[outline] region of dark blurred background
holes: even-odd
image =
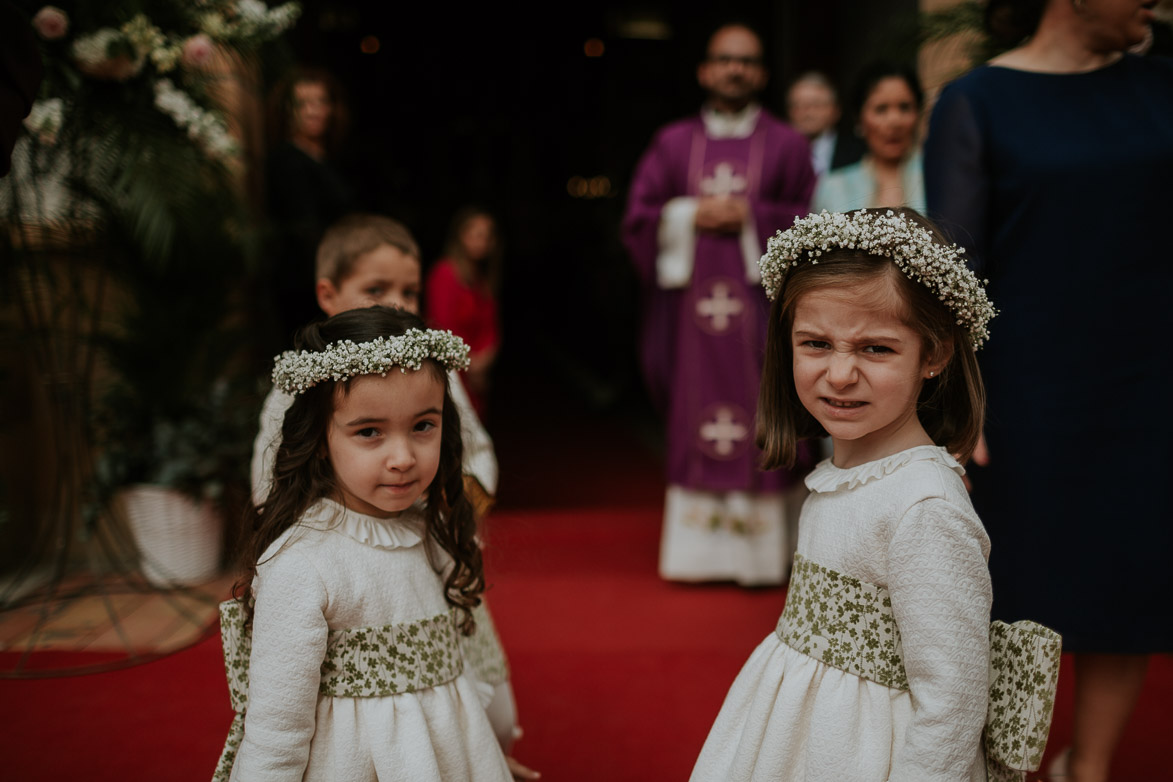
[[[353,125],[344,166],[358,182],[364,206],[405,221],[422,244],[425,268],[438,258],[451,213],[468,202],[485,205],[499,216],[506,254],[501,306],[505,334],[499,375],[532,359],[564,380],[593,406],[606,407],[630,401],[641,394],[635,360],[638,297],[633,276],[618,237],[629,177],[657,126],[697,110],[703,98],[694,76],[711,31],[728,20],[748,23],[763,35],[772,80],[763,98],[767,107],[781,115],[787,83],[802,71],[821,68],[848,90],[852,74],[867,59],[884,55],[915,56],[916,0],[723,3],[701,13],[681,3],[618,1],[561,5],[412,3],[305,0],[303,16],[287,38],[292,60],[328,68],[342,81],[350,103]]]

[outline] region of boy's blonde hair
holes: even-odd
[[[420,249],[410,232],[402,223],[381,215],[360,213],[343,217],[328,228],[318,246],[316,258],[316,279],[329,279],[336,287],[350,275],[355,262],[359,257],[384,245],[388,245],[420,261]]]

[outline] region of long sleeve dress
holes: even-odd
[[[461,642],[466,658],[474,667],[481,681],[493,685],[495,692],[487,711],[495,732],[503,748],[511,747],[518,729],[517,713],[506,654],[493,622],[487,599],[482,596],[482,604],[476,609],[477,631],[472,637],[462,637]],[[496,494],[498,482],[498,465],[492,440],[477,416],[456,371],[450,371],[448,380],[450,394],[460,413],[463,444],[463,469],[466,475],[472,475],[490,497]],[[264,400],[251,462],[251,478],[253,501],[258,505],[264,502],[271,488],[275,457],[280,444],[284,416],[295,399],[292,395],[274,387]]]
[[[231,780],[345,780],[352,782],[366,780],[510,782],[511,776],[484,709],[481,689],[474,674],[462,667],[444,589],[422,536],[422,519],[414,508],[389,521],[357,514],[329,500],[321,500],[309,509],[300,522],[276,540],[262,556],[253,586],[255,601],[243,735],[231,766]],[[395,694],[355,696],[356,691],[382,691],[397,689]]]
[[[818,782],[984,781],[987,774],[980,740],[987,712],[991,588],[986,563],[990,545],[959,476],[965,471],[942,447],[920,446],[856,467],[841,470],[826,459],[805,479],[811,493],[801,514],[796,567],[780,627],[757,647],[732,685],[693,771],[692,782],[791,780]],[[877,622],[860,607],[883,593],[891,601],[875,600],[886,616]]]

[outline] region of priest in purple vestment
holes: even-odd
[[[745,585],[782,583],[787,574],[792,550],[786,510],[801,489],[802,470],[761,472],[754,437],[754,421],[768,310],[756,265],[770,236],[807,213],[815,181],[807,139],[759,106],[755,99],[767,80],[760,37],[741,24],[718,28],[708,43],[707,58],[698,66],[698,81],[709,97],[699,114],[662,127],[639,163],[630,190],[623,226],[624,240],[645,289],[641,357],[649,393],[667,419],[667,492],[659,571],[665,579],[688,581],[734,580]]]

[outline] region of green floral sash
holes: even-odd
[[[486,602],[482,599],[482,603],[471,611],[476,624],[476,631],[470,636],[460,635],[460,644],[465,660],[472,668],[480,680],[495,687],[509,679],[509,670],[504,651]]]
[[[887,590],[831,570],[796,555],[784,610],[775,632],[786,645],[830,666],[892,688],[910,689],[903,663],[901,642]],[[989,706],[983,738],[989,780],[1023,780],[1026,772],[1039,769],[1052,716],[1061,652],[1061,640],[1058,634],[1036,623],[1025,621],[1013,623],[991,623]]]
[[[321,666],[320,695],[339,697],[374,697],[412,692],[437,686],[455,680],[463,672],[463,659],[454,613],[450,612],[409,623],[329,631],[326,657]],[[245,628],[242,607],[237,600],[229,600],[220,605],[222,642],[232,707],[236,713],[212,782],[227,782],[244,733],[244,716],[247,708],[249,659],[251,651],[251,632]]]

